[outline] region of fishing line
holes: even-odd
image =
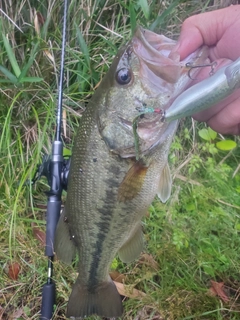
[[[62,108],[63,90],[64,72],[65,54],[66,38],[67,18],[67,12],[68,0],[64,0],[64,9],[63,22],[62,41],[61,57],[60,68],[59,86],[58,91],[58,97],[57,116],[57,127],[55,140],[60,141],[61,139],[61,134],[62,114]]]

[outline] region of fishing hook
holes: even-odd
[[[196,79],[195,79],[191,77],[191,73],[192,69],[197,68],[206,67],[210,66],[211,67],[211,71],[209,72],[209,76],[212,76],[214,74],[214,70],[217,64],[217,63],[215,60],[214,62],[206,64],[203,64],[195,65],[190,62],[186,63],[185,67],[186,66],[187,68],[191,68],[188,71],[188,77],[192,80],[198,80]]]

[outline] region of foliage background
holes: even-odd
[[[174,183],[171,199],[164,206],[156,198],[143,224],[147,245],[146,252],[139,261],[127,266],[122,264],[116,257],[112,266],[115,271],[121,274],[125,284],[145,293],[144,297],[124,298],[124,319],[167,319],[239,319],[240,305],[239,299],[240,215],[240,203],[239,146],[229,152],[217,150],[216,143],[226,138],[218,134],[202,139],[205,124],[196,123],[189,118],[181,121],[177,135],[173,143],[169,157]],[[43,178],[34,185],[28,183],[45,154],[51,154],[51,144],[54,137],[57,93],[61,48],[62,1],[56,0],[44,1],[24,0],[2,0],[0,6],[0,201],[0,319],[38,319],[41,302],[41,289],[46,280],[47,266],[43,243],[45,222],[47,181]],[[186,1],[182,0],[160,1],[70,0],[69,5],[63,109],[63,139],[66,155],[70,152],[74,133],[88,101],[104,75],[119,47],[129,39],[137,23],[173,38],[177,39],[182,21],[190,15],[237,3],[237,1]],[[75,267],[67,267],[55,260],[54,267],[58,296],[53,319],[65,319],[66,304],[76,275]],[[213,283],[218,283],[221,288],[217,294],[213,289]],[[239,137],[228,137],[239,144]]]

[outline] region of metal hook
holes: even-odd
[[[198,80],[193,78],[192,79],[190,72],[191,74],[192,69],[202,67],[206,67],[210,66],[211,67],[211,71],[209,72],[209,76],[212,76],[214,74],[214,70],[217,64],[217,62],[215,61],[213,62],[208,64],[204,64],[194,65],[191,63],[190,62],[186,63],[186,67],[191,69],[188,70],[188,75],[191,80]]]

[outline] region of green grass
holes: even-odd
[[[194,123],[188,119],[181,121],[177,135],[173,143],[169,157],[172,172],[175,177],[171,199],[165,205],[156,200],[150,208],[148,217],[144,221],[144,229],[147,246],[146,251],[153,257],[155,264],[138,261],[129,265],[124,265],[117,258],[114,265],[117,271],[124,274],[126,283],[146,293],[146,297],[139,299],[125,299],[123,319],[159,319],[169,320],[206,319],[230,320],[239,319],[240,305],[239,297],[240,271],[240,176],[238,169],[240,154],[239,147],[228,153],[216,150],[216,142],[222,139],[219,135],[212,141],[202,140],[197,133],[206,126]],[[42,244],[34,237],[32,223],[36,224],[40,230],[44,230],[45,221],[47,181],[43,179],[33,186],[26,183],[33,175],[44,154],[51,152],[51,143],[54,136],[58,78],[60,61],[62,10],[60,1],[12,1],[4,0],[1,8],[24,32],[19,31],[5,15],[0,17],[0,174],[0,319],[38,319],[41,302],[41,288],[46,281],[47,263]],[[137,23],[177,39],[181,23],[186,17],[194,13],[215,9],[214,1],[94,1],[82,1],[70,0],[65,67],[66,72],[63,107],[67,120],[63,141],[66,148],[71,149],[73,137],[86,103],[108,69],[119,47],[128,40]],[[67,267],[56,261],[53,266],[58,293],[54,319],[65,319],[66,304],[76,275],[74,267]],[[225,283],[229,302],[224,302],[218,297],[208,295],[212,280]],[[18,262],[21,269],[17,280],[11,280],[8,269],[11,262]],[[34,9],[46,19],[37,34],[34,24]],[[230,137],[239,143],[239,138]]]

